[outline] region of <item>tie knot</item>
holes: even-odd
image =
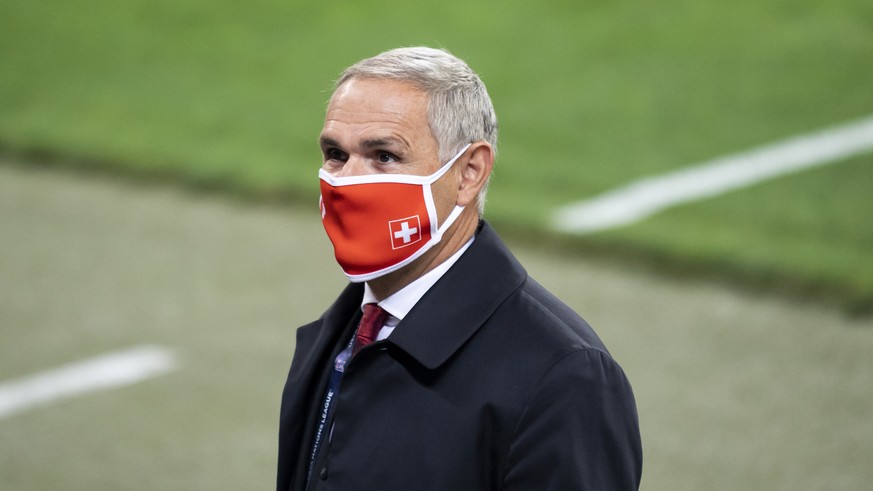
[[[375,303],[369,303],[364,305],[363,310],[363,314],[356,333],[353,354],[357,353],[361,348],[374,342],[389,313]]]

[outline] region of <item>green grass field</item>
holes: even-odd
[[[643,490],[864,490],[873,479],[871,396],[873,319],[844,314],[873,312],[873,155],[868,154],[676,208],[629,227],[588,236],[566,237],[546,230],[553,209],[643,178],[873,114],[873,4],[867,0],[695,2],[443,2],[431,5],[402,2],[167,1],[3,0],[0,14],[0,382],[99,354],[151,342],[174,349],[183,364],[178,372],[131,387],[64,401],[0,421],[0,489],[270,489],[273,483],[279,394],[293,349],[293,328],[320,314],[343,284],[315,215],[320,154],[316,142],[332,81],[345,66],[388,48],[420,44],[444,47],[468,61],[487,83],[501,122],[500,153],[485,215],[506,236],[534,276],[589,319],[627,371],[637,395],[646,455]],[[79,179],[76,170],[100,170],[98,179]],[[170,186],[136,187],[136,179]],[[187,191],[218,190],[209,197]]]
[[[319,153],[315,144],[331,82],[346,65],[390,47],[423,44],[446,47],[467,60],[489,84],[501,121],[501,151],[487,213],[492,222],[539,240],[553,208],[599,193],[633,180],[873,114],[873,7],[867,0],[698,2],[677,0],[648,5],[628,2],[571,3],[567,2],[449,2],[428,6],[392,1],[366,6],[352,1],[310,6],[294,2],[162,1],[100,2],[84,0],[32,2],[9,0],[0,5],[0,148],[36,162],[50,156],[80,164],[222,188],[262,198],[314,203]],[[873,309],[873,233],[869,218],[873,205],[873,157],[868,156],[679,208],[632,227],[571,240],[584,251],[619,251],[664,269],[733,279],[838,302],[860,311]]]

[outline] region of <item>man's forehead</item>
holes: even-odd
[[[327,118],[356,119],[362,121],[373,119],[386,118],[390,121],[396,118],[407,119],[417,119],[426,118],[428,103],[426,93],[417,87],[408,83],[392,80],[360,79],[351,79],[337,89],[331,98],[327,110]]]
[[[321,137],[322,145],[343,144],[339,146],[358,145],[365,147],[388,146],[408,147],[414,142],[419,142],[422,138],[429,139],[433,138],[427,118],[427,96],[422,90],[411,84],[393,80],[359,79],[351,79],[338,88],[332,97],[327,109],[324,126]]]

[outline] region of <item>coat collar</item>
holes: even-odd
[[[428,369],[436,369],[451,357],[486,321],[503,301],[525,281],[527,274],[489,225],[484,220],[476,239],[458,261],[421,299],[397,327],[388,340],[411,356]]]
[[[482,221],[476,239],[464,254],[421,299],[398,325],[387,340],[404,351],[429,370],[437,368],[450,358],[484,323],[502,302],[526,280],[527,273],[487,222]],[[297,356],[310,358],[310,363],[302,362],[300,367],[321,367],[340,343],[351,334],[354,324],[349,322],[360,317],[360,303],[363,296],[363,284],[348,285],[335,302],[318,321],[300,328],[298,332],[298,346],[305,346]],[[299,374],[304,380],[313,374]]]

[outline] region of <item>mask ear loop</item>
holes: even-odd
[[[429,176],[428,180],[428,184],[432,184],[442,177],[456,162],[463,154],[472,144],[470,143],[466,145],[452,158],[438,170],[433,174]]]
[[[449,229],[455,221],[459,218],[465,207],[456,204],[453,210],[443,223],[437,228],[436,234],[431,234],[434,240],[434,244],[438,243],[441,239],[445,231]]]
[[[431,246],[439,242],[444,232],[450,227],[463,211],[464,207],[456,205],[450,214],[441,225],[437,223],[438,216],[433,196],[432,185],[448,172],[448,171],[473,143],[468,143],[451,159],[438,170],[428,178],[428,182],[423,185],[425,202],[428,213],[431,218]]]

